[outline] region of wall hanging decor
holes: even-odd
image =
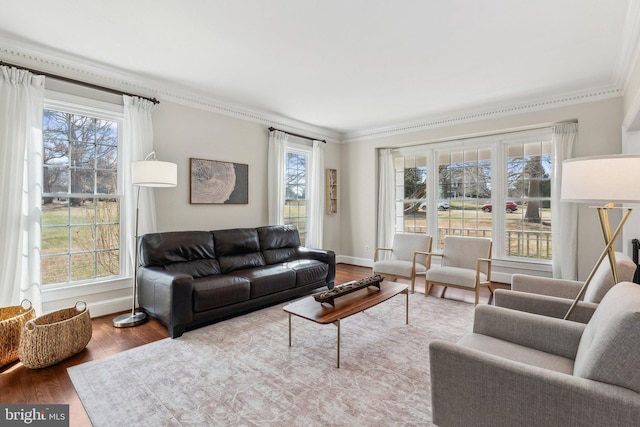
[[[193,158],[190,158],[190,204],[248,204],[248,165],[228,162]]]

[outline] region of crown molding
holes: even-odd
[[[618,86],[610,85],[610,86],[594,89],[535,99],[524,102],[507,104],[496,104],[434,116],[428,116],[423,120],[374,129],[344,133],[341,142],[346,143],[363,141],[396,135],[417,132],[437,128],[482,120],[498,118],[513,115],[585,103],[605,99],[622,96],[624,91]]]
[[[295,133],[302,133],[318,139],[325,139],[330,142],[340,142],[341,133],[275,114],[268,113],[225,102],[210,96],[206,96],[172,83],[134,74],[103,64],[93,62],[52,49],[8,38],[0,33],[0,60],[49,73],[108,87],[125,92],[135,93],[145,97],[155,97],[162,101],[171,102],[236,118],[275,127]]]

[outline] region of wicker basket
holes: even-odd
[[[84,302],[78,302],[74,307],[60,310],[40,316],[33,320],[25,322],[19,348],[19,357],[24,366],[33,369],[42,368],[53,365],[82,351],[91,339],[92,333],[92,327],[88,308]],[[82,309],[77,307],[82,304]]]
[[[22,328],[25,322],[35,318],[35,311],[29,300],[23,300],[21,305],[0,308],[0,367],[12,362],[18,359],[18,350]]]

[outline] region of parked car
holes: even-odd
[[[442,211],[447,210],[450,208],[449,202],[447,201],[440,201],[438,204],[438,210]],[[425,201],[420,205],[419,210],[424,211],[426,211],[427,206]]]
[[[506,204],[506,212],[509,213],[516,211],[518,208],[516,203],[511,201],[507,201]],[[485,212],[492,212],[492,204],[486,204],[481,206],[481,210]]]

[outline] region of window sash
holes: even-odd
[[[126,239],[122,239],[124,224],[122,198],[123,178],[121,172],[121,156],[116,153],[116,169],[105,167],[96,167],[96,157],[94,152],[89,167],[74,167],[70,165],[63,165],[58,169],[65,170],[70,174],[72,170],[93,174],[93,188],[86,192],[71,192],[70,182],[67,186],[69,191],[55,191],[43,192],[42,197],[90,200],[100,203],[117,203],[118,221],[113,221],[109,214],[107,220],[97,218],[98,205],[94,205],[94,221],[90,222],[68,218],[65,224],[42,224],[43,232],[67,229],[67,251],[63,253],[43,253],[40,261],[44,264],[54,256],[68,257],[67,279],[50,283],[43,278],[46,288],[51,290],[71,286],[103,283],[107,279],[119,279],[124,278],[127,248]],[[117,144],[115,148],[119,151],[122,138],[123,110],[122,106],[51,91],[47,91],[44,109],[88,117],[115,122],[117,126]],[[94,265],[92,277],[74,276],[71,263],[82,257],[93,258]],[[93,249],[80,248],[77,243],[74,247],[72,231],[81,230],[92,235]],[[117,255],[118,273],[112,276],[99,265],[99,257]],[[100,188],[99,175],[105,172],[116,174],[115,189],[105,191],[105,187]],[[96,242],[103,239],[106,229],[117,225],[117,247],[108,239],[100,243]],[[56,165],[43,165],[43,169],[56,169]],[[67,206],[69,216],[71,206]],[[92,145],[102,147],[101,143]]]

